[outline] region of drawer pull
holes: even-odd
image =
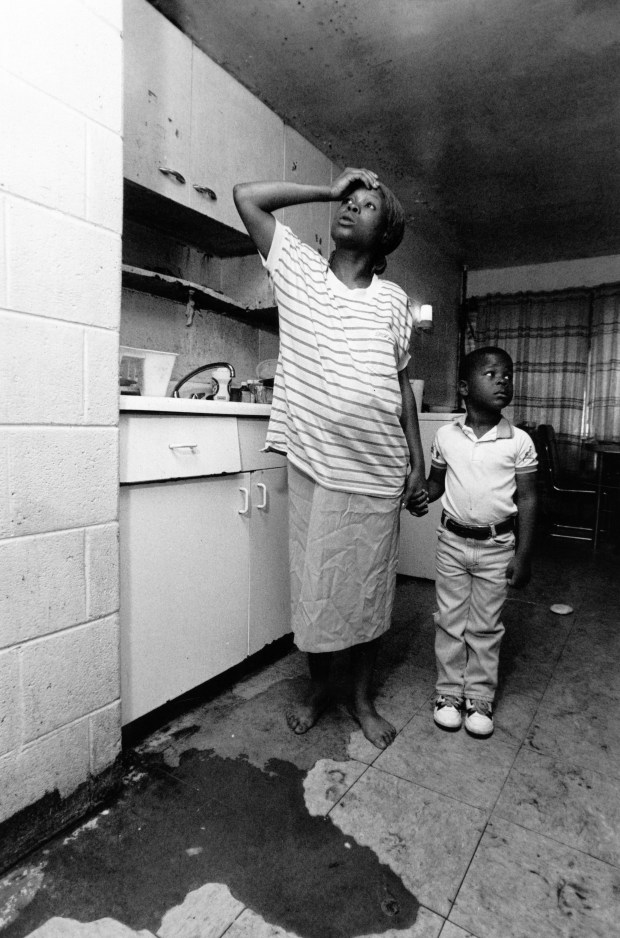
[[[178,182],[181,184],[185,184],[186,180],[184,176],[179,172],[173,169],[166,167],[159,167],[159,170],[162,174],[173,177]]]
[[[240,487],[239,490],[244,496],[244,507],[237,512],[241,515],[247,514],[249,510],[249,493],[248,489],[244,487]]]
[[[169,450],[182,449],[189,449],[194,451],[198,449],[198,443],[169,443]]]
[[[206,195],[212,200],[217,200],[217,196],[214,190],[209,187],[196,184],[193,184],[193,188],[200,194]]]
[[[256,483],[257,488],[262,490],[263,498],[262,502],[256,506],[258,510],[266,509],[267,505],[267,488],[265,484],[261,483]]]

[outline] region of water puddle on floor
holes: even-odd
[[[134,929],[158,931],[165,912],[182,904],[187,894],[209,883],[224,883],[234,898],[269,922],[303,938],[350,938],[410,927],[416,920],[419,904],[389,867],[379,861],[374,852],[341,832],[327,817],[310,816],[304,800],[305,770],[285,760],[273,759],[260,768],[241,755],[228,759],[208,750],[192,749],[182,753],[177,767],[152,763],[143,777],[129,786],[118,803],[78,837],[59,842],[48,853],[43,883],[30,903],[4,933],[2,938],[22,938],[54,915],[89,922],[108,916]]]

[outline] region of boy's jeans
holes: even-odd
[[[463,538],[441,527],[438,532],[436,594],[439,611],[435,615],[435,648],[438,676],[436,688],[437,694],[486,700],[492,702],[496,691],[500,644],[505,630],[500,618],[507,592],[506,569],[514,553],[515,535],[510,532],[483,541]]]

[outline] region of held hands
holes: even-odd
[[[372,171],[365,169],[346,168],[331,185],[330,196],[331,200],[337,200],[341,199],[350,192],[362,185],[370,189],[377,188],[378,180],[377,174]]]
[[[427,513],[429,500],[426,482],[423,476],[415,470],[409,473],[401,499],[401,509],[407,509],[412,515],[421,516]]]
[[[506,572],[506,576],[508,585],[516,588],[520,588],[524,586],[529,582],[531,574],[531,567],[529,558],[520,557],[516,553],[509,563]]]

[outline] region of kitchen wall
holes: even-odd
[[[620,281],[620,255],[610,255],[550,263],[495,269],[474,270],[468,273],[468,296],[482,296],[495,293],[514,293],[524,291],[545,291],[584,286],[592,286]]]
[[[22,0],[0,6],[0,373],[0,866],[93,806],[116,783],[120,748],[119,663],[117,369],[119,317],[122,192],[122,0]]]
[[[191,370],[209,362],[223,360],[231,362],[235,369],[234,383],[256,379],[256,367],[259,361],[277,356],[278,340],[275,332],[249,325],[219,313],[197,309],[191,326],[186,324],[186,304],[126,289],[122,290],[121,345],[174,352],[178,355],[173,372],[171,386]],[[262,308],[273,305],[273,299],[265,271],[257,255],[237,258],[221,259],[134,222],[126,222],[123,240],[123,262],[132,266],[169,274],[191,282],[198,283],[225,294],[239,303]]]

